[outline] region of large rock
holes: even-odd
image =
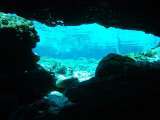
[[[25,19],[14,14],[10,14],[0,13],[0,37],[1,41],[0,46],[0,56],[1,54],[0,63],[0,107],[0,119],[4,119],[8,117],[10,113],[16,110],[19,106],[28,104],[33,102],[41,98],[45,95],[51,90],[53,90],[54,87],[52,83],[54,79],[54,76],[51,76],[50,73],[45,70],[35,62],[39,61],[38,60],[38,56],[37,56],[32,52],[32,48],[34,48],[39,40],[39,38],[35,30],[31,21]]]
[[[95,117],[102,116],[106,119],[115,119],[117,114],[119,118],[128,119],[129,115],[136,119],[139,117],[146,118],[150,116],[151,118],[151,114],[147,114],[153,112],[157,113],[157,111],[160,106],[159,100],[160,94],[160,75],[159,77],[160,70],[160,66],[159,62],[149,63],[151,62],[136,62],[132,59],[127,57],[114,54],[112,54],[103,58],[100,62],[96,72],[96,77],[84,82],[80,83],[79,85],[69,89],[65,93],[69,98],[72,102],[76,103],[75,105],[70,107],[64,108],[61,112],[61,119],[76,119],[74,118],[86,119],[84,118],[90,119]],[[155,116],[159,116],[156,113]]]
[[[21,17],[19,17],[14,14],[10,14],[0,13],[0,36],[1,40],[0,51],[1,56],[0,63],[2,68],[3,66],[3,72],[6,68],[6,70],[9,70],[9,67],[11,72],[15,71],[15,69],[25,71],[25,69],[30,67],[37,62],[38,59],[37,59],[36,55],[33,54],[32,49],[32,48],[36,46],[36,44],[39,40],[37,33],[34,28],[32,22]]]
[[[120,73],[120,70],[127,69],[127,67],[133,63],[134,63],[136,62],[132,59],[126,56],[122,56],[117,54],[109,54],[109,55],[103,58],[99,63],[96,69],[95,76],[98,77],[102,78],[105,77],[111,77],[113,74],[113,76],[117,75],[122,74],[122,70]]]

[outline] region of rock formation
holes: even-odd
[[[75,105],[70,107],[64,108],[61,112],[61,119],[76,119],[77,117],[81,119],[92,119],[96,117],[106,119],[114,119],[118,117],[124,119],[128,119],[128,116],[132,116],[134,119],[152,117],[152,113],[154,110],[154,117],[159,115],[157,113],[157,109],[160,105],[159,102],[160,90],[159,88],[160,84],[160,79],[159,74],[160,70],[160,66],[159,62],[145,62],[147,61],[136,62],[131,58],[114,54],[110,54],[102,59],[99,64],[97,68],[95,77],[87,81],[79,83],[80,84],[69,89],[65,93],[69,98]]]
[[[39,39],[31,21],[25,19],[21,17],[17,16],[13,14],[6,14],[1,12],[0,15],[0,38],[1,42],[0,47],[0,56],[1,54],[0,63],[0,67],[1,65],[0,72],[0,91],[1,89],[0,96],[0,119],[8,117],[10,113],[14,112],[19,106],[28,104],[33,102],[41,98],[45,95],[51,90],[53,89],[53,85],[52,83],[54,79],[51,75],[40,66],[36,62],[40,59],[32,52],[32,48],[34,48],[39,40]]]
[[[160,33],[160,27],[159,23],[160,19],[159,13],[160,9],[159,6],[158,1],[147,0],[125,0],[121,1],[113,0],[75,0],[77,1],[69,0],[65,0],[61,1],[55,0],[29,0],[25,1],[15,0],[10,1],[6,0],[2,0],[1,4],[0,9],[4,11],[17,13],[18,14],[24,17],[31,18],[35,18],[47,23],[51,25],[53,21],[54,22],[55,22],[60,19],[60,20],[64,20],[65,25],[66,24],[70,24],[74,25],[78,24],[89,23],[97,22],[105,26],[114,26],[124,28],[133,29],[137,29],[159,35]]]

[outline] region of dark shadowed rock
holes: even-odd
[[[31,104],[25,106],[21,106],[18,110],[11,115],[10,120],[53,120],[58,118],[58,115],[61,110],[63,107],[72,105],[72,104],[68,99],[67,97],[66,97],[61,93],[57,91],[53,91],[51,92],[46,96],[42,99],[38,99],[40,100],[34,102]]]
[[[46,71],[40,66],[36,63],[38,60],[38,56],[33,53],[32,50],[36,45],[36,44],[39,40],[39,39],[31,21],[25,19],[12,14],[8,14],[2,13],[0,12],[0,46],[0,56],[1,54],[0,63],[0,115],[0,119],[6,120],[11,112],[15,112],[15,111],[18,107],[22,105],[26,105],[35,101],[41,98],[54,88],[53,84],[54,77],[50,75],[50,73]]]
[[[78,86],[68,89],[65,94],[67,95],[72,102],[76,103],[76,105],[70,107],[64,108],[61,112],[61,119],[73,119],[77,118],[84,119],[91,119],[97,117],[101,118],[102,116],[106,119],[114,119],[118,117],[120,119],[128,119],[128,116],[132,116],[133,119],[142,118],[152,117],[150,113],[154,111],[154,116],[158,116],[157,111],[160,106],[159,100],[160,96],[160,75],[159,77],[160,69],[160,62],[149,63],[151,62],[136,62],[130,58],[114,54],[110,54],[102,59],[100,62],[96,72],[96,77],[84,82],[80,83]]]
[[[115,75],[114,76],[122,73],[119,71],[125,69],[128,69],[124,67],[128,67],[128,65],[130,65],[136,62],[133,59],[126,56],[122,56],[117,54],[109,54],[100,61],[96,69],[95,76],[96,77],[101,77],[99,78],[106,77],[110,77],[111,75]]]
[[[113,0],[75,0],[77,1],[71,0],[65,0],[61,1],[57,0],[26,0],[28,1],[14,0],[11,1],[7,0],[1,0],[4,2],[1,2],[0,10],[16,13],[21,16],[33,19],[37,19],[44,22],[49,24],[52,25],[58,20],[64,20],[64,23],[68,25],[74,25],[86,23],[92,23],[96,22],[101,24],[105,26],[114,26],[129,29],[137,29],[145,31],[151,33],[149,32],[159,35],[160,33],[160,27],[159,23],[160,19],[159,12],[160,10],[158,1],[147,0],[125,0],[121,1]]]
[[[79,84],[80,82],[79,83],[78,78],[73,77],[69,77],[64,79],[62,78],[57,79],[56,84],[57,90],[62,91],[64,91],[69,88],[73,86],[75,86]]]

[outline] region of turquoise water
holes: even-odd
[[[140,53],[155,47],[159,44],[160,38],[151,34],[148,34],[142,31],[130,30],[123,29],[111,27],[107,28],[96,23],[90,24],[84,24],[77,26],[62,26],[50,27],[46,25],[36,21],[34,21],[34,25],[40,37],[40,41],[37,46],[34,50],[37,53],[41,56],[45,56],[58,58],[62,59],[67,58],[82,58],[80,57],[91,58],[100,59],[106,55],[110,53],[126,54],[133,53]]]
[[[159,59],[159,57],[155,56],[154,52],[149,52],[149,57],[143,54],[137,54],[142,53],[156,47],[160,43],[160,38],[151,34],[148,34],[142,31],[130,30],[123,29],[117,28],[112,27],[106,28],[105,27],[95,23],[91,24],[85,24],[77,26],[60,26],[50,27],[46,25],[36,21],[34,21],[34,25],[38,34],[40,38],[40,42],[36,45],[38,46],[33,50],[41,56],[39,63],[47,70],[55,73],[56,78],[60,81],[70,78],[75,77],[81,82],[89,79],[95,75],[95,71],[99,61],[105,56],[110,53],[115,53],[125,55],[129,55],[134,58],[136,57],[140,60],[148,60],[153,61]],[[160,51],[158,48],[155,52]]]

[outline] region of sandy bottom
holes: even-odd
[[[89,79],[95,75],[95,71],[99,61],[101,60],[94,59],[92,58],[88,59],[84,58],[72,59],[60,59],[49,57],[41,57],[40,61],[39,62],[40,65],[44,67],[47,71],[54,72],[56,77],[58,78],[56,79],[63,79],[72,78],[70,77],[78,78],[79,82],[81,82]]]

